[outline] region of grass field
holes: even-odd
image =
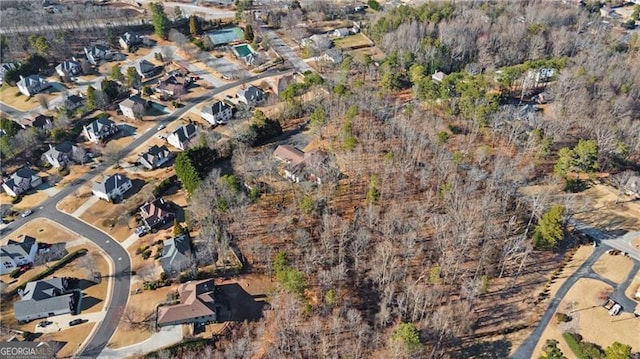
[[[354,48],[373,46],[373,42],[367,37],[361,33],[351,35],[343,38],[335,39],[334,43],[337,48],[345,49]]]

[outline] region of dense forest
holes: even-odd
[[[523,195],[519,190],[530,184],[550,184],[570,188],[569,173],[604,171],[614,173],[637,167],[640,156],[640,37],[601,21],[598,11],[556,1],[492,2],[430,3],[417,7],[403,6],[376,14],[364,30],[387,55],[380,63],[367,56],[348,56],[342,65],[324,73],[328,81],[311,86],[329,89],[332,96],[302,105],[291,95],[279,119],[285,128],[293,113],[306,113],[313,131],[320,139],[322,148],[335,154],[343,177],[332,184],[285,186],[248,198],[216,170],[203,181],[190,202],[190,218],[217,253],[229,246],[240,249],[253,272],[272,274],[282,289],[270,295],[270,307],[261,320],[236,326],[229,338],[204,351],[209,355],[232,358],[259,356],[268,358],[303,357],[401,358],[406,357],[464,357],[491,352],[493,357],[507,357],[517,344],[502,335],[529,329],[539,320],[534,315],[540,286],[564,254],[554,250],[565,237],[559,224],[573,209],[548,202],[548,198]],[[234,147],[233,170],[246,183],[275,175],[277,166],[266,152],[241,143]],[[440,70],[449,76],[438,83],[430,76]],[[543,111],[525,111],[538,103]]]

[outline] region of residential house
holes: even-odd
[[[136,33],[132,31],[128,31],[123,34],[119,39],[119,43],[121,47],[125,50],[129,50],[130,47],[142,44],[143,40],[143,38],[141,37]]]
[[[166,274],[170,277],[180,273],[191,266],[192,262],[190,239],[185,233],[177,237],[164,240],[163,245],[162,257],[160,259],[162,268]]]
[[[87,125],[83,126],[83,134],[89,141],[94,142],[98,142],[103,140],[117,133],[119,129],[115,122],[107,118],[103,117],[99,117],[94,121]]]
[[[239,101],[243,102],[251,107],[255,106],[261,103],[265,100],[266,96],[265,92],[261,89],[252,85],[245,89],[239,89],[237,92],[237,96]]]
[[[19,123],[24,130],[29,127],[33,127],[42,130],[50,130],[54,128],[53,121],[53,116],[47,116],[40,114],[32,118],[24,118],[19,121]]]
[[[279,96],[289,85],[296,82],[293,74],[283,75],[285,76],[273,77],[267,78],[266,80],[275,95]]]
[[[305,153],[290,145],[280,145],[274,152],[274,156],[285,163],[283,170],[285,177],[297,183],[303,181],[309,181],[317,183],[319,185],[331,181],[337,180],[341,176],[333,157],[323,150],[316,150]]]
[[[332,33],[333,36],[337,38],[340,38],[348,36],[352,33],[351,32],[349,28],[338,28],[340,29],[335,29]]]
[[[146,168],[152,170],[161,166],[168,161],[173,157],[173,153],[169,151],[166,146],[160,146],[154,145],[148,149],[145,153],[141,154],[138,159],[137,162]]]
[[[20,74],[20,79],[17,83],[17,86],[20,92],[26,96],[30,97],[35,95],[41,92],[52,85],[46,81],[46,80],[38,75],[32,75],[24,77]]]
[[[158,72],[158,68],[152,63],[144,59],[138,61],[136,61],[133,66],[136,70],[139,75],[143,78],[147,78],[155,76]]]
[[[170,210],[169,204],[165,202],[161,197],[150,202],[147,202],[140,207],[140,211],[142,219],[146,226],[151,229],[160,227],[166,224],[172,222],[175,216]]]
[[[630,176],[627,182],[624,187],[625,190],[628,195],[635,196],[640,199],[640,176],[638,175],[632,175],[634,176]]]
[[[322,56],[322,59],[327,62],[329,62],[333,64],[341,64],[344,59],[343,53],[340,50],[331,48],[333,49],[327,49]]]
[[[332,40],[325,35],[316,34],[302,40],[302,47],[311,47],[320,50],[330,48],[333,44]]]
[[[58,74],[62,77],[71,77],[81,75],[82,71],[81,63],[73,57],[72,59],[64,61],[57,65],[55,69]]]
[[[143,117],[146,113],[146,111],[149,106],[149,102],[141,98],[140,96],[134,95],[125,100],[119,103],[119,107],[125,117],[132,119],[139,119]]]
[[[290,145],[279,145],[274,152],[274,157],[287,164],[292,164],[294,165],[300,163],[304,158],[304,152],[303,152],[295,147]]]
[[[22,243],[11,240],[9,240],[7,245],[0,247],[0,274],[4,275],[13,271],[21,266],[31,264],[35,261],[35,257],[38,251],[38,245],[36,242],[35,238],[29,236],[25,236]]]
[[[187,89],[191,82],[191,79],[188,77],[176,72],[171,72],[173,73],[168,75],[159,81],[157,87],[156,85],[155,91],[161,94],[166,98],[170,98],[177,97],[185,93]]]
[[[102,61],[107,61],[111,60],[114,56],[115,52],[108,47],[103,45],[98,44],[88,48],[84,47],[84,51],[88,61],[93,65],[98,65]]]
[[[167,142],[173,146],[181,150],[185,150],[191,146],[193,140],[197,133],[197,127],[193,124],[187,124],[187,125],[179,127],[168,136],[167,137]]]
[[[30,189],[38,187],[42,183],[42,179],[36,172],[29,167],[25,166],[19,169],[3,182],[2,186],[6,193],[13,197],[17,197]]]
[[[439,83],[441,83],[447,75],[444,72],[440,71],[436,71],[431,77],[433,81],[435,81]]]
[[[535,83],[536,84],[543,82],[549,82],[557,73],[556,69],[552,68],[540,68],[535,70],[531,70],[527,73],[526,78],[527,80]]]
[[[231,107],[223,101],[217,101],[213,104],[202,108],[201,113],[201,117],[213,125],[225,124],[233,115]]]
[[[19,64],[17,63],[3,63],[1,64],[0,65],[0,82],[2,82],[4,78],[5,73],[9,71],[17,69],[19,66]]]
[[[78,95],[70,95],[65,98],[64,100],[63,107],[70,111],[74,111],[79,108],[85,105],[85,99],[82,97]]]
[[[216,315],[215,298],[214,294],[215,284],[213,279],[204,279],[206,280],[195,281],[184,283],[179,286],[178,291],[180,302],[179,304],[159,307],[157,311],[157,323],[158,327],[195,323],[200,324],[204,324],[211,323],[216,321]]]
[[[92,188],[92,193],[98,197],[98,198],[103,199],[109,202],[119,200],[127,191],[133,187],[131,180],[125,176],[121,174],[115,174],[105,178],[102,183],[95,183]]]
[[[23,290],[19,291],[21,299],[13,304],[16,319],[21,322],[26,322],[42,318],[70,313],[77,314],[80,312],[82,292],[73,285],[76,280],[69,278],[53,278],[51,279],[28,282]]]
[[[80,157],[84,156],[81,149],[75,146],[69,142],[64,142],[54,146],[50,144],[49,147],[50,147],[48,151],[44,153],[44,156],[47,162],[48,162],[55,168],[60,168],[65,167],[73,160]]]

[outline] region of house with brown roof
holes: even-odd
[[[140,211],[141,217],[144,223],[150,228],[156,228],[166,224],[173,220],[175,216],[174,213],[170,211],[169,203],[165,202],[161,197],[150,202],[147,202],[140,207]]]
[[[203,280],[184,283],[178,289],[180,300],[180,304],[159,307],[157,311],[157,323],[158,327],[173,325],[188,324],[196,323],[201,324],[211,323],[216,321],[216,312],[214,292],[215,286],[213,278]]]
[[[290,145],[279,145],[274,152],[274,156],[281,161],[287,164],[297,164],[301,162],[304,158],[304,152],[303,152],[295,147]]]
[[[297,183],[304,181],[310,181],[320,184],[339,179],[340,173],[334,159],[330,154],[322,150],[315,150],[305,153],[294,147],[289,145],[279,145],[274,152],[274,156],[286,164],[283,169],[285,177]]]

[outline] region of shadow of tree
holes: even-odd
[[[508,358],[511,350],[512,344],[509,340],[498,340],[496,341],[486,341],[472,344],[472,345],[463,347],[460,352],[454,354],[452,358],[470,358],[497,359]]]

